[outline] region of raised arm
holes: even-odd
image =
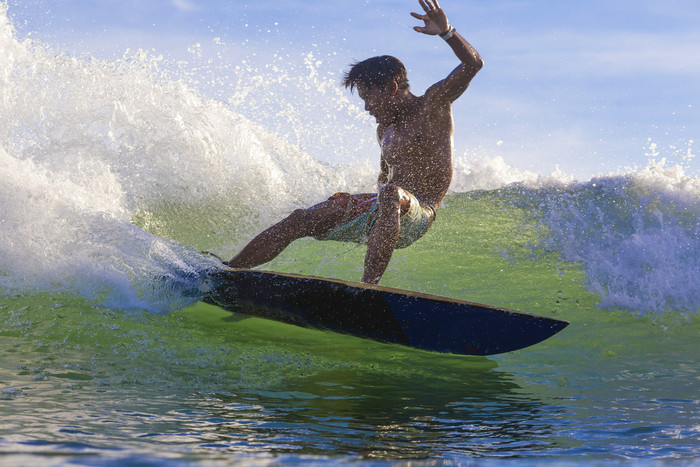
[[[426,92],[426,96],[447,100],[451,102],[457,99],[468,87],[472,79],[483,66],[483,60],[475,49],[450,25],[444,12],[436,0],[418,0],[426,15],[411,12],[412,17],[422,20],[426,24],[422,27],[418,26],[413,28],[418,32],[429,35],[440,35],[450,46],[461,63],[458,67],[451,72],[448,77],[434,85]]]

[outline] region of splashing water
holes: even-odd
[[[540,222],[545,231],[539,247],[560,253],[565,260],[582,263],[586,271],[589,289],[601,295],[601,306],[608,308],[625,308],[641,312],[678,310],[694,313],[700,309],[700,184],[697,178],[687,177],[679,166],[666,167],[664,160],[631,175],[598,177],[587,183],[575,183],[564,187],[535,189],[522,188],[514,198],[516,205],[523,206]]]
[[[351,187],[356,179],[317,161],[308,154],[233,111],[225,102],[204,97],[181,79],[173,79],[164,60],[141,51],[112,62],[53,53],[49,47],[32,40],[17,41],[6,15],[7,5],[0,5],[0,53],[5,58],[0,65],[1,92],[0,163],[1,228],[4,241],[0,247],[0,280],[5,289],[43,290],[70,289],[99,302],[127,308],[137,306],[155,310],[170,309],[183,301],[175,293],[159,290],[158,279],[174,270],[201,268],[203,259],[153,233],[183,242],[177,233],[197,223],[185,239],[211,238],[212,232],[231,243],[241,242],[237,237],[295,207],[321,199],[334,190]],[[192,241],[191,246],[207,247]]]

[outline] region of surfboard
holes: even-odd
[[[518,350],[543,341],[565,328],[570,323],[552,318],[440,296],[348,281],[258,270],[234,269],[222,266],[209,272],[202,287],[204,301],[229,311],[275,320],[294,325],[341,333],[386,343],[398,344],[428,351],[468,355],[490,355]]]

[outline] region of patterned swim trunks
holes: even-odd
[[[335,229],[322,240],[332,240],[362,244],[367,244],[369,233],[377,217],[377,194],[351,195],[347,193],[337,193],[328,199],[335,199],[348,196],[350,201],[349,211],[351,220]],[[400,217],[400,233],[395,248],[406,248],[424,235],[435,216],[435,209],[428,203],[407,192],[410,197],[410,209]]]

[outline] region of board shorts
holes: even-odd
[[[371,230],[377,217],[377,200],[378,194],[365,194],[353,195],[346,193],[336,193],[328,200],[349,197],[348,213],[349,221],[338,227],[321,240],[331,240],[366,244]],[[410,197],[410,209],[400,217],[400,233],[395,248],[398,249],[407,247],[419,239],[425,234],[435,217],[435,210],[432,205],[410,193],[406,192]]]

